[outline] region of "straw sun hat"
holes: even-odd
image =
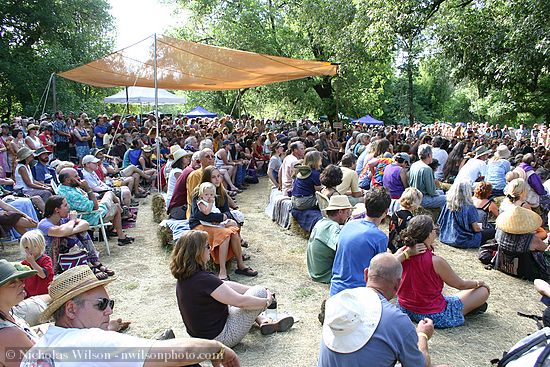
[[[355,207],[350,204],[348,197],[345,195],[332,195],[329,201],[329,205],[323,210],[333,210],[348,209],[352,209]]]
[[[106,285],[116,279],[116,275],[104,280],[98,280],[88,265],[81,265],[70,269],[64,272],[56,278],[53,281],[49,287],[49,294],[52,300],[46,309],[42,312],[42,319],[44,322],[48,321],[56,310],[57,310],[68,301],[85,292],[98,287]]]
[[[542,225],[542,218],[536,213],[531,210],[515,206],[512,208],[505,211],[496,218],[496,227],[507,233],[514,234],[525,234],[533,232]]]

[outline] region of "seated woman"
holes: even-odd
[[[279,142],[275,142],[271,144],[271,149],[272,153],[268,165],[267,174],[273,186],[274,187],[280,189],[279,178],[278,176],[280,167],[281,167],[285,150],[284,145]]]
[[[213,261],[220,266],[219,278],[223,280],[228,280],[230,279],[227,273],[226,262],[235,256],[237,261],[237,268],[234,273],[247,276],[255,276],[259,273],[244,264],[241,246],[240,228],[235,226],[225,228],[203,225],[201,221],[213,223],[220,223],[228,219],[233,219],[238,222],[242,222],[229,210],[229,198],[222,184],[223,179],[218,169],[212,166],[208,166],[203,171],[202,182],[210,182],[217,187],[215,204],[221,213],[211,213],[206,215],[201,212],[198,206],[198,186],[194,191],[191,206],[191,213],[189,219],[189,225],[191,229],[201,230],[209,233],[209,240]]]
[[[492,189],[492,184],[488,182],[480,182],[474,190],[474,195],[472,199],[473,203],[477,210],[479,219],[479,223],[481,223],[483,228],[488,228],[490,224],[492,226],[494,225],[490,223],[490,219],[495,219],[498,217],[499,211],[498,207],[493,200]]]
[[[342,171],[337,165],[331,164],[326,167],[323,171],[320,176],[320,181],[323,186],[321,193],[325,195],[329,200],[332,195],[341,195],[335,188],[342,183],[343,175]]]
[[[530,280],[538,278],[549,280],[549,274],[548,264],[544,255],[544,251],[547,250],[547,246],[541,238],[537,237],[536,233],[542,224],[542,218],[537,214],[531,210],[523,208],[518,206],[514,206],[500,214],[496,221],[496,235],[495,237],[498,247],[494,264],[494,268],[511,275]]]
[[[38,196],[42,199],[37,206],[39,211],[44,212],[44,203],[52,194],[52,190],[50,186],[41,183],[34,180],[32,174],[29,164],[34,159],[32,150],[27,147],[22,147],[17,153],[17,159],[18,163],[14,170],[15,181],[14,190],[21,190],[26,196]]]
[[[22,353],[16,353],[17,360],[10,361],[6,359],[7,348],[25,351],[33,346],[38,340],[38,336],[31,329],[28,323],[17,315],[15,308],[20,302],[24,301],[26,294],[24,289],[25,285],[23,279],[36,275],[38,271],[22,266],[18,270],[15,266],[4,259],[0,259],[0,298],[3,302],[0,302],[0,365],[5,366],[19,366],[20,360]],[[47,308],[43,303],[43,309]]]
[[[38,228],[44,236],[46,243],[46,253],[52,258],[54,271],[57,273],[60,271],[58,261],[59,255],[67,253],[75,246],[87,251],[87,262],[98,279],[102,280],[116,273],[99,262],[99,253],[96,249],[91,238],[87,231],[89,228],[89,223],[70,214],[69,206],[65,198],[61,196],[55,195],[48,199],[43,219],[38,223]]]
[[[506,187],[504,191],[506,198],[501,204],[499,210],[501,214],[507,211],[516,207],[520,207],[526,209],[531,209],[530,205],[527,201],[527,197],[528,193],[527,182],[523,179],[517,178],[510,181]],[[542,240],[545,240],[547,237],[547,233],[541,225],[535,232],[535,235]]]
[[[302,165],[297,164],[294,168],[297,172],[297,174],[292,186],[292,205],[293,209],[304,210],[311,209],[317,207],[317,200],[314,192],[321,190],[320,173],[320,169],[322,162],[322,156],[320,152],[316,151],[311,151],[306,154]]]
[[[286,317],[279,320],[272,320],[258,315],[274,302],[274,296],[267,288],[260,286],[251,287],[234,282],[221,280],[214,274],[206,270],[206,265],[210,258],[209,234],[203,231],[191,230],[183,234],[174,246],[170,259],[170,269],[173,276],[177,279],[176,292],[179,309],[188,334],[192,337],[217,340],[230,347],[235,346],[246,336],[254,322],[258,324],[263,335],[271,334],[277,331],[286,331],[292,326],[294,321],[292,317]]]
[[[453,270],[445,259],[432,253],[437,235],[437,230],[430,216],[420,215],[411,219],[407,228],[402,233],[402,238],[405,246],[413,249],[420,244],[427,246],[427,251],[402,262],[403,270],[401,283],[398,290],[398,306],[415,322],[428,318],[432,320],[435,328],[444,328],[460,326],[464,324],[464,315],[480,312],[484,312],[487,308],[487,302],[489,295],[489,287],[482,281],[461,279]],[[460,290],[455,296],[443,296],[442,291],[445,285]]]
[[[479,219],[476,208],[473,204],[472,199],[472,188],[470,183],[466,181],[461,181],[453,183],[446,196],[446,205],[443,207],[438,220],[438,224],[441,229],[440,241],[451,246],[461,248],[478,248],[488,240],[494,237],[494,230],[483,228],[479,225]]]

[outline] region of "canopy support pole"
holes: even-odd
[[[158,103],[158,88],[157,65],[157,35],[155,32],[154,37],[154,77],[155,99],[155,107],[156,129],[156,136],[155,141],[156,145],[157,171],[157,189],[159,193],[162,187],[160,180],[161,180],[160,169],[161,171],[160,162],[160,142],[161,144],[160,133]]]
[[[55,114],[57,111],[57,104],[56,85],[56,81],[55,74],[52,74],[52,87],[53,105],[53,110]]]
[[[126,99],[126,113],[129,114],[129,99],[128,90],[128,86],[125,87]]]

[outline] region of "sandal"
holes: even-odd
[[[115,272],[107,267],[100,263],[94,267],[101,271],[105,273],[109,276],[114,276],[115,274]]]
[[[252,277],[254,277],[258,275],[258,272],[249,267],[247,267],[243,269],[236,269],[235,272],[236,274],[241,275]]]
[[[243,253],[242,256],[243,261],[251,260],[249,259],[251,258],[250,255]]]
[[[275,321],[269,321],[264,323],[260,325],[260,330],[262,335],[268,335],[272,334],[276,332],[283,332],[289,330],[293,326],[294,322],[294,318],[291,316],[287,316]]]
[[[249,246],[249,244],[246,240],[242,240],[241,238],[241,247],[246,248],[250,247]]]
[[[93,267],[91,268],[94,273],[94,274],[98,280],[106,280],[108,277],[108,275],[104,272],[100,270],[96,267]]]
[[[231,280],[228,274],[225,278],[220,278],[221,281],[230,281]]]
[[[123,239],[118,239],[118,243],[116,243],[120,246],[124,246],[132,243],[134,239],[131,237],[127,236]]]

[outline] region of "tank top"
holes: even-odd
[[[33,149],[40,149],[38,148],[43,147],[42,141],[37,137],[39,136],[34,137],[34,138],[29,135],[27,137],[33,144],[35,148]]]
[[[440,276],[436,273],[432,262],[433,254],[431,250],[427,250],[424,254],[414,256],[402,263],[403,267],[402,281],[398,290],[398,299],[401,306],[412,312],[420,314],[432,314],[442,312],[446,306],[446,302],[442,294],[444,283]]]
[[[17,164],[15,171],[15,184],[14,188],[17,189],[30,189],[24,182],[22,177],[19,172],[19,168],[22,167],[26,169],[27,170],[27,174],[31,182],[35,183],[34,182],[31,170],[29,166],[22,164]]]

